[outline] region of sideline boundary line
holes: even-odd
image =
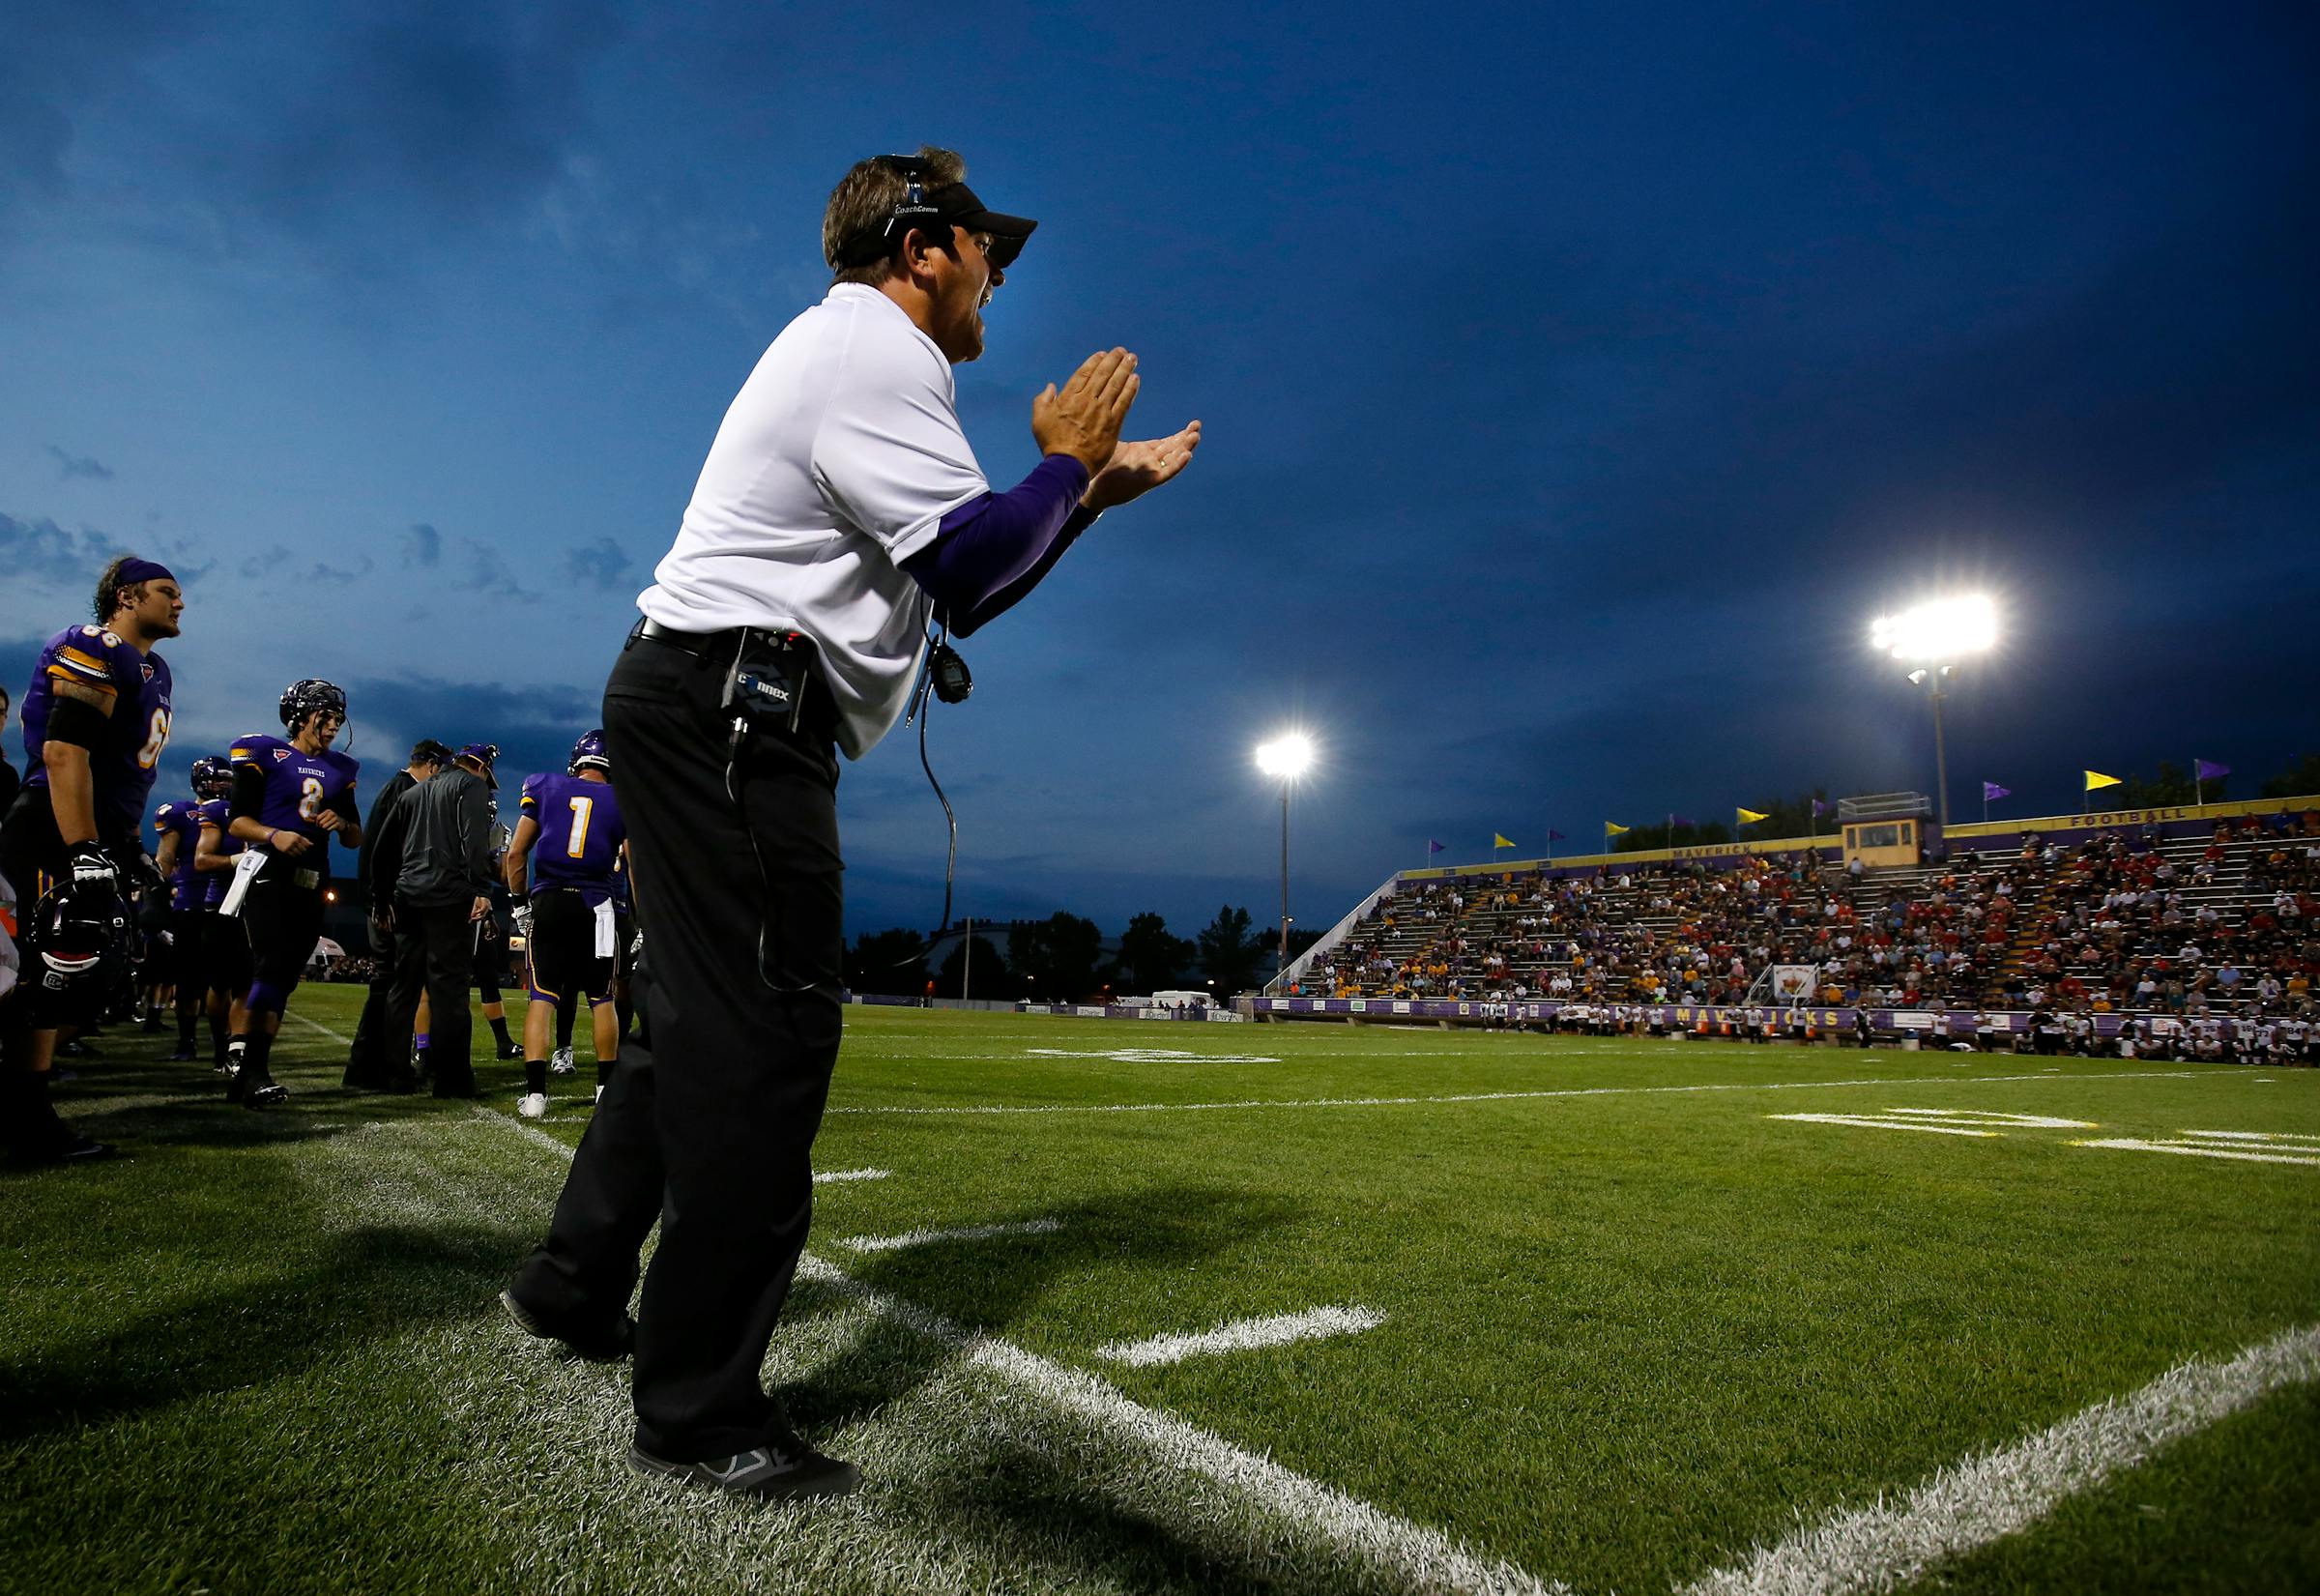
[[[1947,1560],[2038,1523],[2065,1498],[2085,1493],[2177,1442],[2285,1387],[2320,1378],[2320,1325],[2306,1325],[2248,1348],[2224,1362],[2193,1357],[2133,1393],[2105,1400],[2034,1436],[1942,1469],[1899,1501],[1841,1514],[1682,1588],[1681,1596],[1845,1596],[1849,1593],[1891,1590]]]
[[[1015,1104],[935,1106],[901,1105],[832,1106],[825,1112],[833,1115],[976,1116],[1195,1112],[1265,1109],[1386,1107],[1638,1095],[2028,1082],[2052,1082],[2052,1076],[2042,1073],[1977,1077],[1953,1075],[1796,1082],[1702,1084],[1667,1086],[1546,1088],[1534,1090],[1362,1098],[1268,1099],[1123,1104]],[[2203,1078],[2200,1071],[2102,1072],[2065,1077],[2066,1082]]]

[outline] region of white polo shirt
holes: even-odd
[[[953,369],[935,343],[880,291],[860,284],[838,284],[777,335],[733,402],[710,450],[675,542],[636,602],[646,617],[675,629],[701,633],[740,626],[801,630],[818,642],[841,717],[835,740],[849,758],[857,758],[884,736],[903,712],[919,658],[933,600],[898,566],[932,540],[944,514],[989,489],[956,417]]]

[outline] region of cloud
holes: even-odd
[[[413,523],[404,536],[403,564],[407,566],[415,566],[431,567],[439,565],[442,549],[442,536],[433,525],[425,523]]]
[[[386,734],[392,741],[367,747],[360,757],[398,762],[413,741],[423,735],[439,738],[456,746],[471,741],[492,741],[502,749],[497,765],[503,817],[512,825],[515,790],[528,772],[564,769],[572,740],[599,723],[599,693],[566,684],[521,686],[496,682],[458,682],[421,675],[347,679],[351,709],[365,726]]]
[[[442,223],[483,221],[549,189],[564,169],[567,149],[588,125],[582,73],[618,31],[606,7],[591,4],[424,3],[397,10],[393,18],[338,24],[305,45],[300,78],[283,93],[266,98],[260,117],[230,133],[225,168],[232,203],[299,233],[344,232],[352,194],[372,208],[417,211]]]
[[[455,557],[449,585],[454,589],[529,603],[538,601],[541,594],[522,587],[515,572],[499,550],[471,537],[461,536],[455,539]]]
[[[602,537],[591,543],[580,545],[567,551],[564,564],[565,572],[575,580],[588,583],[600,590],[610,591],[622,585],[624,577],[633,564],[630,558],[610,537]]]
[[[373,568],[373,562],[366,556],[359,557],[357,567],[350,569],[315,561],[299,569],[299,557],[284,545],[276,544],[242,563],[240,573],[246,579],[275,583],[320,584],[337,586],[350,585],[367,576]]]
[[[0,206],[20,195],[55,201],[71,190],[68,160],[75,145],[76,119],[95,120],[95,104],[136,76],[142,58],[172,36],[188,32],[204,7],[173,4],[173,0],[75,0],[74,4],[33,7],[30,15],[10,15],[7,49],[0,51]]]
[[[85,526],[71,533],[46,516],[30,522],[0,511],[0,566],[14,575],[39,581],[65,582],[86,575],[93,588],[95,578],[116,551],[112,538],[93,528]]]
[[[115,471],[92,457],[74,455],[54,445],[45,445],[47,451],[59,462],[60,479],[83,479],[103,481],[115,479]]]

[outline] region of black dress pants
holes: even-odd
[[[396,961],[394,935],[382,930],[376,918],[366,918],[366,932],[372,964],[367,993],[353,1037],[345,1079],[348,1086],[384,1084],[406,1066],[407,1055],[389,1057]]]
[[[527,1281],[560,1277],[561,1301],[518,1290],[533,1309],[610,1317],[624,1310],[639,1245],[656,1212],[661,1234],[638,1303],[634,1381],[637,1445],[661,1459],[700,1462],[759,1446],[780,1420],[759,1370],[808,1233],[812,1197],[810,1159],[839,1045],[842,1010],[842,883],[834,800],[837,770],[826,693],[809,691],[803,730],[754,730],[737,741],[718,701],[730,658],[706,658],[641,638],[627,646],[607,682],[603,722],[616,769],[647,941],[649,1050],[632,1064],[626,1053],[576,1153],[549,1241],[526,1267]]]
[[[471,1055],[472,1024],[468,996],[476,928],[469,918],[473,898],[447,904],[416,904],[397,897],[395,904],[395,976],[392,994],[392,1027],[389,1033],[390,1058],[408,1058],[420,995],[423,989],[431,1010],[429,1054],[436,1097],[472,1097],[477,1093]]]

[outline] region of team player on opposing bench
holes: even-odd
[[[611,782],[611,765],[603,732],[593,729],[574,743],[565,774],[536,773],[523,784],[519,818],[506,854],[504,870],[520,930],[526,938],[530,1002],[524,1030],[526,1087],[518,1111],[529,1118],[546,1114],[549,1040],[560,999],[576,994],[588,1001],[597,1063],[599,1096],[613,1070],[619,1044],[619,1019],[611,994],[617,956],[624,931],[618,923],[615,872],[624,869],[625,828]],[[560,1073],[568,1068],[568,1053],[558,1050]]]

